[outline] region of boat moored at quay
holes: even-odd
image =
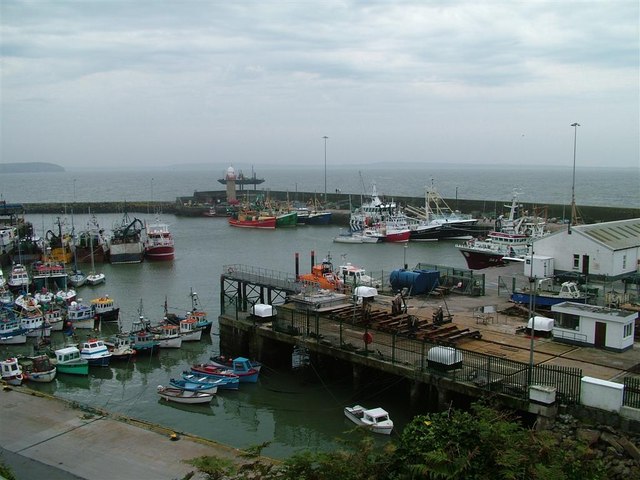
[[[145,250],[142,235],[144,229],[144,225],[141,220],[135,218],[131,220],[126,212],[119,226],[115,227],[109,240],[109,260],[111,264],[136,263],[142,262]]]

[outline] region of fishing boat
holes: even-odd
[[[25,344],[27,340],[27,330],[23,327],[22,327],[20,318],[16,316],[12,310],[6,309],[0,309],[0,344],[5,345],[12,345]]]
[[[238,357],[231,360],[231,367],[223,366],[212,360],[211,366],[219,368],[228,369],[238,376],[241,383],[256,383],[258,380],[260,368],[255,368],[250,360],[244,357]]]
[[[28,357],[20,360],[23,371],[23,375],[27,380],[38,383],[47,383],[51,382],[55,379],[57,372],[56,366],[52,363],[50,358],[46,355],[35,355],[37,356]]]
[[[275,217],[276,215],[276,228],[294,227],[298,224],[297,218],[298,214],[295,210],[293,211],[288,211],[276,212]]]
[[[120,224],[113,229],[111,238],[109,240],[109,260],[111,264],[138,263],[142,262],[144,255],[144,244],[142,238],[142,232],[144,228],[143,222],[135,217],[132,221],[126,212]]]
[[[160,384],[157,388],[157,392],[163,400],[179,403],[188,404],[201,404],[210,403],[215,395],[210,393],[199,391],[186,390],[172,387],[165,387]]]
[[[54,360],[58,373],[63,373],[77,375],[88,375],[88,360],[81,358],[80,351],[76,346],[69,346],[64,348],[55,350],[55,360]]]
[[[355,287],[363,285],[364,286],[368,286],[380,288],[380,282],[374,279],[366,273],[365,269],[357,266],[347,261],[346,263],[338,267],[338,275],[341,277],[344,284]]]
[[[0,365],[1,377],[3,381],[10,385],[18,386],[21,385],[24,378],[22,370],[20,365],[16,357],[11,357],[4,360],[0,361]]]
[[[213,395],[217,394],[218,385],[224,381],[221,379],[211,379],[207,382],[191,382],[187,380],[183,379],[175,379],[171,378],[170,381],[170,385],[175,388],[190,391],[196,391],[209,393]]]
[[[154,338],[159,342],[159,348],[181,348],[183,340],[183,336],[180,334],[180,330],[178,326],[169,324],[166,324],[153,327],[150,327],[150,331],[154,334]]]
[[[92,305],[88,305],[81,300],[83,299],[78,299],[78,301],[71,302],[67,307],[67,321],[70,322],[74,329],[94,329],[96,325],[95,314],[95,309]]]
[[[432,179],[431,186],[425,189],[425,201],[424,208],[417,208],[407,205],[405,211],[409,217],[412,241],[426,241],[446,239],[467,239],[478,233],[478,220],[467,214],[452,210],[437,190]]]
[[[517,200],[517,192],[514,191],[511,206],[505,205],[511,209],[507,219],[502,215],[495,221],[495,229],[488,234],[487,238],[483,240],[474,238],[456,246],[465,258],[469,269],[482,269],[494,266],[500,266],[512,261],[523,261],[530,253],[534,241],[548,234],[545,228],[546,222],[537,216],[529,217],[520,215],[520,207]]]
[[[225,369],[233,368],[233,364],[234,358],[222,355],[212,355],[210,358],[211,363]],[[250,367],[260,372],[262,367],[262,363],[254,360],[248,360]]]
[[[87,224],[87,228],[79,233],[75,248],[78,263],[90,263],[93,256],[93,262],[100,263],[107,261],[108,253],[108,241],[104,230],[100,227],[94,214],[92,214]]]
[[[31,278],[29,274],[28,269],[22,264],[14,264],[11,269],[8,277],[6,283],[10,290],[15,292],[19,291],[23,291],[27,292],[31,284]]]
[[[23,312],[20,316],[21,327],[26,330],[27,337],[36,338],[46,338],[50,337],[52,327],[46,322],[42,311],[38,309],[38,310],[31,312]]]
[[[117,334],[110,337],[106,340],[104,342],[111,355],[111,361],[116,361],[129,360],[137,353],[132,347],[129,335]]]
[[[225,390],[238,390],[240,382],[238,377],[234,375],[222,377],[216,377],[211,375],[194,373],[191,371],[183,371],[182,376],[183,379],[191,383],[216,383],[218,389]]]
[[[390,418],[388,412],[381,408],[366,409],[365,407],[358,405],[350,407],[348,406],[344,408],[344,413],[347,419],[360,426],[374,433],[390,435],[393,429],[393,422]]]
[[[33,284],[35,290],[41,290],[44,288],[51,290],[66,289],[68,281],[68,272],[66,271],[65,264],[61,262],[47,260],[35,262],[32,266],[32,271],[31,275]]]
[[[527,289],[517,289],[511,294],[510,298],[512,302],[519,304],[529,305],[532,301],[536,308],[549,308],[553,305],[567,301],[578,303],[587,303],[589,299],[589,295],[585,292],[581,291],[577,283],[569,281],[563,282],[558,290],[553,288],[553,279],[547,278],[537,281],[534,292]]]
[[[203,375],[215,378],[237,378],[240,382],[240,378],[232,369],[226,368],[222,368],[218,366],[208,363],[210,364],[198,364],[192,365],[191,369],[191,373],[198,375]]]
[[[198,327],[196,318],[189,317],[180,321],[179,326],[179,332],[181,336],[183,342],[194,341],[200,341],[203,333],[203,329]]]
[[[83,286],[86,282],[86,275],[78,267],[78,261],[76,243],[76,238],[75,231],[73,225],[73,215],[72,217],[72,237],[73,259],[74,260],[73,269],[72,273],[68,277],[68,281],[73,287],[77,288]]]
[[[90,338],[81,343],[80,352],[81,358],[86,359],[90,366],[108,366],[112,355],[103,341],[96,338]]]
[[[374,244],[381,243],[385,240],[385,235],[373,229],[364,229],[366,230],[355,231],[349,230],[346,232],[340,232],[333,240],[333,242],[338,243],[361,244],[367,243],[368,244]]]
[[[210,332],[213,321],[209,319],[206,312],[201,309],[199,302],[198,294],[191,289],[190,293],[191,305],[191,310],[186,312],[185,316],[179,316],[173,313],[169,313],[167,298],[165,295],[164,312],[164,321],[165,323],[179,326],[181,321],[187,319],[195,319],[195,329],[200,329],[204,333]]]
[[[104,283],[106,279],[105,273],[100,272],[96,272],[95,265],[95,256],[93,246],[93,237],[90,237],[89,241],[91,246],[90,254],[91,264],[91,269],[89,273],[86,278],[86,283],[92,286],[98,285]]]
[[[145,247],[145,257],[150,260],[174,260],[174,240],[168,224],[161,221],[159,215],[156,215],[154,222],[146,225],[146,238],[144,243]]]
[[[238,211],[228,218],[228,224],[234,227],[264,229],[276,229],[276,216],[270,215],[265,216],[255,211],[248,210],[246,211]]]
[[[52,332],[58,331],[62,331],[64,322],[62,308],[56,305],[46,305],[41,309],[45,320],[51,327]]]
[[[114,322],[118,320],[120,308],[116,302],[108,294],[97,298],[92,299],[90,302],[94,309],[94,313],[98,320],[102,322]]]

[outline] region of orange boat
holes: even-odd
[[[299,280],[306,283],[313,284],[317,284],[320,288],[330,290],[342,290],[343,286],[343,282],[334,271],[330,256],[320,264],[313,265],[311,273],[299,275]]]

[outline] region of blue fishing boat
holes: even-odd
[[[170,381],[170,385],[175,388],[177,388],[188,391],[197,391],[209,393],[216,395],[219,384],[225,381],[221,379],[205,379],[208,381],[191,381],[183,379],[175,379],[171,378]]]
[[[184,371],[182,375],[183,379],[191,383],[211,383],[220,380],[218,384],[218,389],[223,390],[238,390],[239,388],[240,380],[238,376],[233,375],[217,377],[214,375],[191,371]]]

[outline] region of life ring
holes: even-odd
[[[370,345],[373,341],[373,337],[370,332],[365,332],[363,335],[363,340],[366,345]]]

